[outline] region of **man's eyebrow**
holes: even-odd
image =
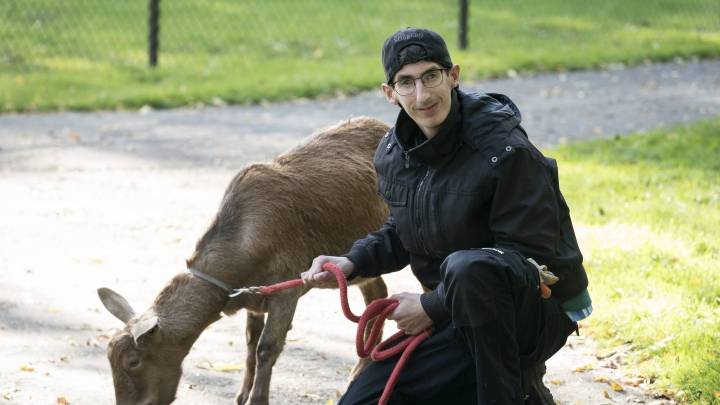
[[[440,70],[443,68],[439,67],[432,67],[427,69],[421,73],[419,77],[433,70]],[[415,76],[409,75],[399,75],[396,81],[399,81],[405,79],[410,79],[414,77]]]

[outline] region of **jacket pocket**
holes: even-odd
[[[490,246],[492,242],[492,237],[483,224],[487,223],[489,193],[480,191],[461,192],[444,189],[436,189],[430,191],[429,206],[429,216],[430,232],[429,236],[435,251],[446,255],[454,251],[481,246]]]
[[[408,188],[401,184],[385,180],[381,178],[379,181],[379,193],[389,206],[401,207],[402,206],[407,206],[408,200]]]

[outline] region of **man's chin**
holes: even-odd
[[[422,125],[426,127],[438,127],[444,122],[444,118],[439,117],[439,113],[430,117],[424,117],[416,121],[421,125]]]

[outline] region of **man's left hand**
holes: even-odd
[[[394,299],[399,301],[398,307],[386,319],[395,320],[399,329],[409,335],[416,335],[433,326],[433,322],[427,315],[422,306],[420,299],[420,294],[410,293],[399,293],[391,296],[390,299]]]

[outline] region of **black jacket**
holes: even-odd
[[[405,111],[401,111],[396,124],[380,142],[374,160],[379,182],[379,193],[390,206],[390,216],[381,229],[356,242],[347,256],[355,265],[353,276],[375,276],[401,269],[409,263],[418,280],[432,291],[423,295],[422,304],[427,313],[436,323],[446,320],[449,314],[440,307],[444,289],[440,281],[439,265],[451,253],[461,250],[489,247],[514,250],[543,264],[561,278],[552,288],[553,295],[561,300],[569,299],[585,290],[588,283],[566,203],[559,189],[556,161],[545,157],[532,145],[520,123],[520,111],[506,96],[497,94],[468,94],[453,89],[451,110],[439,133],[428,141]]]

